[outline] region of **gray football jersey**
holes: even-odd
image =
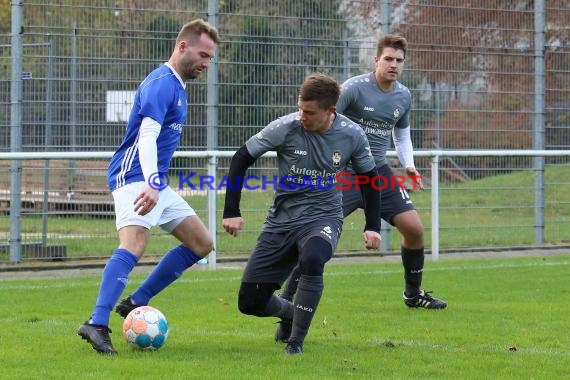
[[[337,112],[341,113],[360,125],[365,132],[367,136],[374,159],[378,166],[387,164],[386,151],[391,147],[392,134],[393,127],[405,128],[410,125],[409,117],[411,105],[411,95],[409,89],[401,83],[396,81],[392,91],[386,92],[379,87],[373,72],[350,78],[342,84],[342,90],[337,106]]]
[[[366,136],[358,125],[338,113],[331,128],[324,133],[306,132],[299,120],[299,114],[297,112],[282,117],[274,121],[245,143],[250,154],[256,159],[268,151],[276,151],[278,159],[278,182],[273,204],[268,213],[263,230],[275,232],[285,231],[325,218],[334,218],[342,221],[342,195],[337,186],[337,173],[345,171],[348,163],[352,162],[353,169],[358,173],[365,173],[374,169],[375,165]]]

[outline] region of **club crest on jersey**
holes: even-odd
[[[341,152],[339,151],[334,151],[332,156],[333,164],[336,167],[340,166],[341,158]]]
[[[397,108],[395,108],[393,112],[394,117],[397,118],[398,118],[400,114],[400,110]]]

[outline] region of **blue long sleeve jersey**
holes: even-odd
[[[134,104],[130,114],[124,137],[119,147],[112,157],[107,173],[108,185],[111,191],[130,183],[145,180],[139,160],[138,144],[141,124],[143,118],[150,117],[162,125],[157,141],[157,166],[159,172],[167,172],[173,155],[179,144],[183,126],[187,117],[187,95],[185,85],[171,66],[166,63],[149,74],[136,90]]]

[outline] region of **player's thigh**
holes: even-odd
[[[262,232],[259,237],[256,245],[246,265],[241,282],[258,283],[271,283],[281,285],[286,279],[297,262],[298,258],[297,244],[297,240],[293,239],[291,232],[276,233],[270,232]]]
[[[185,217],[172,231],[171,234],[177,238],[183,245],[189,248],[199,255],[203,257],[213,250],[213,242],[209,232],[197,215],[194,215]]]
[[[299,252],[304,251],[306,243],[312,238],[316,237],[324,239],[329,245],[330,243],[333,252],[335,251],[342,232],[342,220],[333,218],[325,219],[327,218],[321,220],[312,222],[307,224],[301,229],[299,229],[295,236],[295,240],[298,241],[298,248]]]
[[[387,179],[381,191],[381,218],[387,221],[392,225],[395,225],[394,220],[394,216],[408,211],[415,211],[415,208],[411,199],[406,189],[399,186],[391,180],[393,174],[388,165],[384,165],[378,168],[379,175]]]
[[[175,191],[168,187],[161,191],[159,200],[164,203],[164,207],[158,223],[162,229],[176,237],[183,245],[191,249],[196,253],[202,256],[207,255],[213,248],[213,244],[211,235],[192,207]]]
[[[406,210],[408,211],[400,212],[393,216],[392,221],[393,225],[397,228],[405,239],[407,244],[405,245],[409,248],[414,248],[409,246],[410,244],[415,247],[419,247],[423,246],[423,234],[424,230],[423,225],[416,210]]]
[[[338,244],[342,230],[342,221],[335,219],[325,219],[310,223],[303,228],[298,234],[297,238],[299,242],[298,244],[299,258],[301,265],[304,268],[303,273],[310,272],[322,272],[322,268],[331,258]]]

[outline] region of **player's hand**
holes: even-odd
[[[408,176],[414,183],[413,190],[415,190],[418,188],[423,191],[425,188],[423,183],[421,174],[416,170],[416,168],[411,167],[407,167],[406,170]]]
[[[133,210],[142,216],[146,215],[151,212],[156,205],[158,201],[159,197],[159,190],[146,185],[144,188],[135,199],[133,203],[135,207]]]
[[[243,218],[241,217],[233,217],[231,218],[224,218],[222,223],[224,230],[233,236],[236,237],[241,229],[242,229],[245,223]]]
[[[382,239],[380,234],[377,232],[368,230],[363,232],[363,239],[367,250],[379,250]]]

